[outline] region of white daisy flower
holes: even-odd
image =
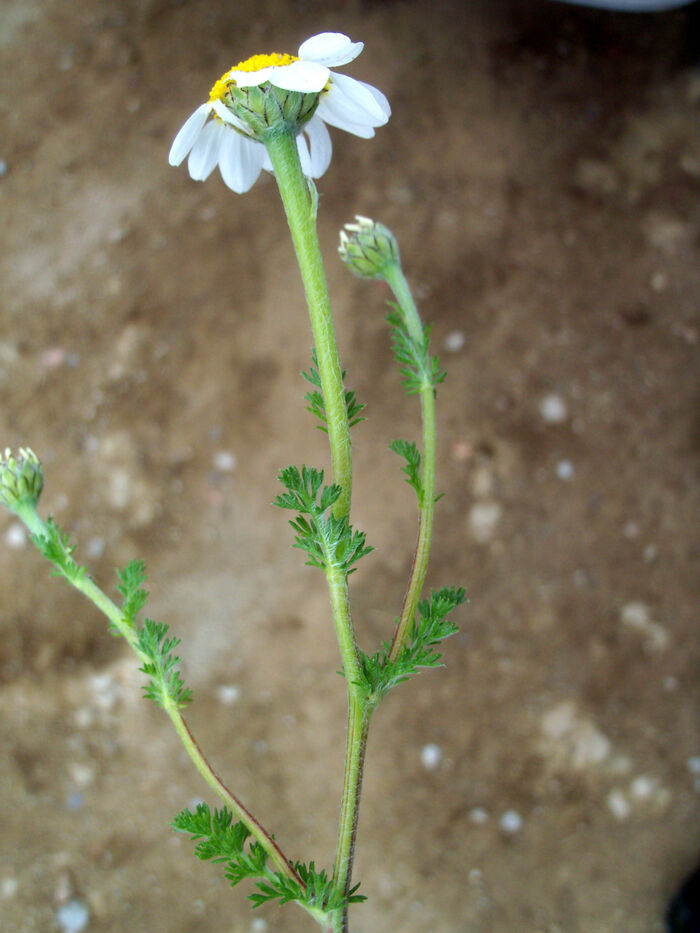
[[[385,96],[373,86],[330,70],[330,66],[341,66],[353,61],[363,49],[363,42],[354,43],[342,33],[322,33],[306,40],[299,48],[297,56],[276,53],[255,55],[226,72],[213,86],[207,102],[199,106],[183,125],[172,144],[169,155],[170,165],[177,166],[188,156],[188,171],[194,180],[204,181],[217,165],[226,185],[239,194],[249,190],[257,179],[262,169],[273,171],[264,143],[255,138],[255,130],[246,119],[247,111],[242,109],[237,113],[234,91],[247,88],[276,89],[303,94],[304,98],[295,98],[296,113],[293,125],[298,128],[296,138],[302,169],[306,177],[317,178],[324,174],[330,162],[332,147],[326,123],[361,137],[372,138],[375,128],[387,122],[392,110]],[[311,114],[310,118],[299,114],[299,108]],[[285,100],[278,94],[275,101]]]

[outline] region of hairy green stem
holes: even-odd
[[[294,870],[274,839],[220,779],[201,751],[178,707],[173,699],[165,695],[163,706],[191,760],[204,780],[212,789],[231,809],[265,851],[282,874],[304,887],[302,880]],[[114,627],[125,639],[143,663],[148,663],[149,659],[138,646],[138,635],[132,626],[127,623],[120,609],[94,582],[86,573],[74,579],[64,574],[65,579],[92,602],[107,618]],[[47,527],[32,504],[16,509],[16,513],[32,534],[40,538],[48,535]]]
[[[309,185],[302,171],[295,139],[289,130],[276,130],[271,132],[265,142],[275,173],[295,248],[308,305],[323,394],[333,469],[334,482],[341,486],[341,495],[333,507],[333,513],[336,517],[349,515],[352,487],[352,465],[350,435],[342,374],[324,267],[317,233],[315,203],[309,194]]]
[[[435,419],[435,392],[432,382],[425,380],[420,390],[423,440],[420,509],[417,539],[411,571],[400,615],[388,657],[392,661],[398,656],[405,645],[410,633],[427,570],[432,537],[435,495],[436,428]],[[424,338],[424,330],[407,281],[399,265],[392,265],[386,269],[385,277],[393,292],[404,316],[409,335],[414,342],[421,342]]]
[[[363,773],[369,727],[372,709],[362,695],[355,693],[350,695],[345,777],[334,877],[337,889],[347,896],[351,887]],[[343,933],[347,930],[347,903],[343,918]]]
[[[265,141],[278,183],[297,255],[308,303],[322,386],[335,483],[341,485],[342,493],[333,508],[333,515],[349,517],[352,475],[351,447],[344,387],[326,281],[316,229],[315,204],[309,193],[309,185],[302,172],[295,140],[289,132],[274,133]],[[335,888],[345,896],[350,888],[365,750],[370,713],[366,701],[358,688],[359,672],[358,651],[351,618],[346,575],[329,565],[327,575],[332,608],[348,691],[349,710],[344,785],[334,875]],[[333,933],[347,930],[347,905],[341,917],[333,920]]]

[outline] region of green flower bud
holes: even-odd
[[[362,278],[383,279],[388,267],[400,265],[398,244],[392,232],[382,224],[358,215],[354,224],[346,224],[340,235],[339,253],[342,260],[354,274]]]
[[[9,447],[0,461],[0,503],[15,512],[18,505],[29,503],[36,505],[43,489],[43,469],[40,461],[30,448],[20,448],[18,455],[14,457]]]

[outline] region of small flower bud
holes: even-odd
[[[7,448],[0,462],[0,503],[14,512],[18,504],[29,503],[36,505],[43,489],[43,469],[40,461],[31,449],[21,447],[16,457],[12,455],[11,450]]]
[[[398,244],[392,232],[385,226],[370,219],[357,215],[355,224],[346,224],[340,235],[339,253],[342,260],[354,274],[362,278],[377,279],[385,278],[385,272],[389,266],[400,265]]]

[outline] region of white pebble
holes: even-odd
[[[80,933],[87,928],[90,917],[89,910],[86,903],[76,898],[60,906],[57,911],[56,915],[58,923],[64,933]]]
[[[0,159],[0,177],[4,177],[7,173],[8,169],[7,164],[4,159]]]
[[[93,559],[97,559],[103,556],[105,549],[105,542],[103,538],[99,536],[93,536],[87,541],[86,550],[87,556]]]
[[[14,550],[19,550],[25,548],[27,541],[27,536],[25,528],[22,524],[15,522],[10,525],[5,534],[5,541],[8,547]]]
[[[268,925],[266,920],[258,917],[252,920],[250,928],[251,933],[267,933]]]
[[[640,533],[640,529],[638,523],[633,520],[629,520],[625,525],[623,529],[623,533],[625,537],[629,540],[634,540],[638,538]]]
[[[472,534],[476,542],[481,543],[486,543],[493,537],[496,527],[501,517],[502,511],[500,504],[496,502],[479,502],[474,505],[469,512],[468,521]]]
[[[216,453],[214,457],[214,465],[217,470],[228,473],[234,471],[237,463],[237,459],[235,455],[229,451],[221,450]]]
[[[95,773],[95,769],[90,765],[83,764],[76,762],[71,762],[68,766],[68,770],[73,783],[79,788],[84,788],[88,786],[94,781]]]
[[[216,695],[218,700],[222,705],[231,706],[239,699],[241,692],[239,687],[235,685],[219,685],[216,690]]]
[[[566,420],[568,413],[567,407],[563,398],[557,394],[550,394],[542,398],[539,408],[541,416],[545,422],[552,424],[558,424],[562,423]]]
[[[570,460],[564,459],[557,463],[556,470],[557,477],[562,480],[566,481],[572,478],[574,474],[574,467]]]
[[[483,825],[488,821],[489,817],[488,811],[482,807],[474,807],[469,812],[469,817],[472,823],[476,825]]]
[[[639,801],[646,801],[650,799],[658,789],[658,780],[648,775],[639,775],[633,779],[630,785],[630,793],[633,798]]]
[[[692,775],[700,776],[700,755],[696,756],[689,757],[686,763],[689,771]]]
[[[10,876],[0,879],[0,899],[9,899],[15,896],[18,890],[19,884],[16,878]]]
[[[618,789],[614,789],[608,794],[607,801],[607,806],[614,817],[618,820],[622,821],[627,819],[630,814],[630,806],[626,797],[622,791]]]
[[[664,650],[669,644],[669,634],[665,628],[653,620],[648,606],[642,602],[630,602],[621,609],[621,620],[624,625],[645,637],[645,648],[651,652]]]
[[[444,341],[444,347],[447,352],[455,353],[460,351],[465,346],[466,340],[464,332],[458,330],[454,330],[447,334]]]
[[[90,679],[90,684],[92,688],[95,705],[100,709],[106,711],[112,710],[116,705],[120,697],[120,688],[113,675],[109,672],[93,675]]]
[[[433,770],[438,767],[442,758],[442,751],[439,746],[433,743],[428,743],[421,751],[421,762],[424,768],[428,770]]]
[[[513,810],[506,810],[499,819],[499,825],[502,831],[509,834],[514,834],[520,832],[523,826],[523,822],[522,818],[518,812]]]

